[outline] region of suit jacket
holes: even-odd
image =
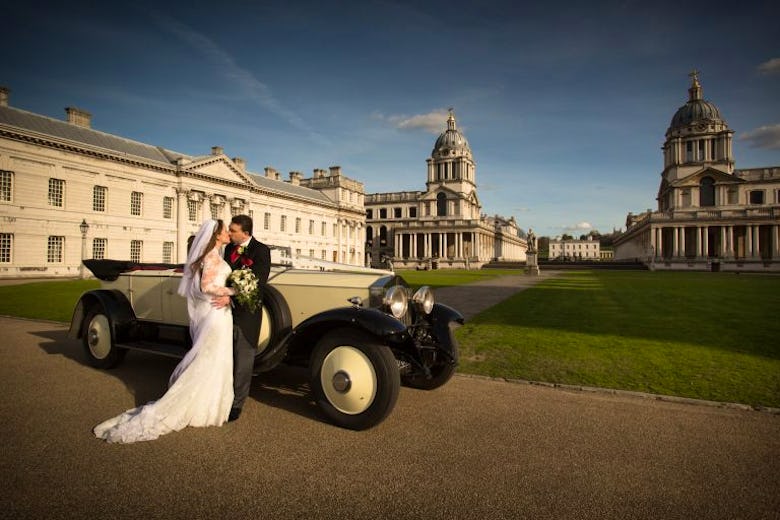
[[[270,249],[265,245],[252,237],[242,255],[237,258],[235,262],[231,261],[232,253],[237,246],[231,243],[225,247],[224,258],[233,271],[248,265],[257,278],[261,297],[269,276],[270,268]],[[257,345],[260,330],[262,315],[262,307],[260,306],[253,312],[233,300],[233,319],[251,345]]]

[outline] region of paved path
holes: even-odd
[[[158,519],[189,518],[284,519],[290,518],[539,519],[772,519],[780,512],[780,415],[658,401],[597,393],[586,393],[458,376],[439,390],[428,392],[402,388],[396,409],[381,425],[362,433],[343,430],[324,423],[309,397],[306,372],[286,368],[257,378],[240,421],[218,428],[189,428],[151,442],[125,446],[108,445],[93,438],[89,428],[104,419],[161,395],[176,360],[130,352],[123,365],[109,372],[88,367],[79,343],[67,339],[64,325],[0,317],[3,338],[0,359],[0,517],[18,519],[67,518]]]
[[[539,276],[531,276],[522,274],[502,276],[463,285],[435,289],[434,294],[436,301],[443,303],[458,310],[467,320],[515,294],[542,281],[559,274],[559,271],[542,271]]]

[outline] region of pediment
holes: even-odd
[[[461,198],[462,194],[444,185],[440,185],[435,188],[430,188],[419,200],[436,200],[438,193],[443,192],[447,194],[447,199],[456,198]]]
[[[685,178],[679,179],[670,184],[674,187],[688,187],[699,186],[703,177],[711,177],[715,182],[715,184],[735,184],[742,183],[745,181],[730,174],[728,174],[720,170],[708,167],[693,173]]]
[[[200,159],[197,159],[186,165],[185,170],[190,173],[215,179],[243,184],[253,183],[249,176],[237,167],[233,161],[224,156],[211,156]]]

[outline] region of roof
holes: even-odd
[[[152,161],[170,164],[177,158],[188,156],[173,151],[106,133],[11,107],[0,106],[0,125],[6,125],[43,135],[75,142],[113,152],[119,155],[130,156]]]

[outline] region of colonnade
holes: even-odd
[[[709,226],[705,225],[690,226],[651,227],[650,244],[656,258],[683,257],[692,257],[703,258],[711,256],[725,258],[748,258],[759,259],[763,250],[766,256],[775,259],[780,258],[780,225],[747,224],[743,225]],[[762,239],[761,228],[769,228],[768,243],[763,243],[767,237]],[[710,244],[711,237],[715,243]],[[664,240],[665,235],[671,238]]]
[[[488,260],[495,257],[502,257],[515,259],[522,258],[524,250],[519,241],[516,243],[501,239],[497,240],[495,234],[467,231],[441,232],[394,232],[394,257],[401,259],[438,258],[477,258],[481,260]]]

